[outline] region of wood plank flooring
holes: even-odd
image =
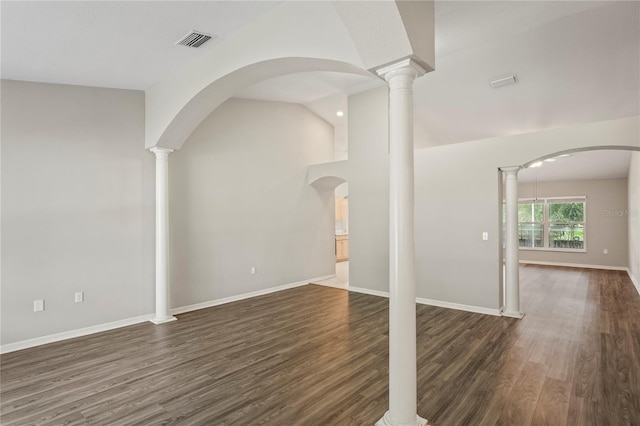
[[[3,355],[1,359],[0,424],[11,425],[372,425],[388,408],[388,299],[311,285],[180,315],[178,321],[157,326],[147,323]],[[531,266],[521,267],[523,320],[504,318],[417,305],[419,413],[435,425],[640,425],[640,298],[625,272]]]

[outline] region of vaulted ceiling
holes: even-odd
[[[436,70],[417,80],[415,85],[416,127],[416,147],[434,146],[631,116],[640,115],[640,2],[534,1],[436,1]],[[277,7],[280,1],[178,1],[136,2],[86,1],[1,1],[2,78],[55,83],[144,90],[201,56],[214,53],[217,46]],[[240,97],[303,103],[337,126],[343,126],[346,118],[338,119],[334,110],[345,109],[346,95],[384,83],[380,79],[331,73],[311,72],[267,80],[236,94]],[[189,49],[173,44],[193,28],[218,36],[200,49]],[[511,73],[517,74],[518,84],[495,89],[489,87],[489,80]]]

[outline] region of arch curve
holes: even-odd
[[[313,181],[308,184],[318,188],[331,189],[335,189],[340,185],[348,181],[340,177],[336,176],[322,176],[324,177],[319,177]]]
[[[254,63],[240,68],[225,75],[211,82],[187,102],[168,124],[157,141],[147,141],[147,148],[158,147],[173,149],[179,149],[190,135],[208,115],[224,102],[240,90],[258,82],[272,78],[296,73],[316,71],[336,72],[376,77],[366,70],[356,65],[346,62],[335,60],[316,58],[294,57],[283,57]]]
[[[640,147],[629,146],[623,145],[612,145],[608,146],[604,145],[602,146],[582,147],[578,148],[563,150],[539,157],[523,164],[521,168],[525,169],[537,162],[539,162],[565,154],[570,154],[580,152],[590,151],[605,150],[621,150],[636,151],[640,151]]]

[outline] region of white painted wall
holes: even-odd
[[[629,268],[640,293],[640,152],[634,152],[632,155],[628,179],[628,213]]]
[[[182,149],[171,154],[169,158],[170,175],[171,259],[172,307],[181,307],[323,276],[335,274],[334,241],[334,191],[330,189],[317,189],[307,184],[307,167],[312,164],[331,161],[333,157],[333,127],[303,106],[283,103],[230,99],[203,121],[186,142]],[[251,274],[251,267],[256,267],[256,275]]]
[[[627,185],[627,179],[608,179],[602,180],[559,182],[538,182],[536,191],[535,183],[520,183],[518,189],[520,198],[534,198],[536,193],[538,198],[572,196],[587,196],[586,215],[586,252],[574,252],[519,250],[519,257],[521,261],[548,262],[603,266],[626,267],[629,261],[628,252],[628,220],[626,215],[628,198]],[[608,250],[608,254],[603,253],[604,248]]]
[[[2,308],[1,344],[5,344],[147,314],[153,312],[154,266],[154,157],[144,149],[144,92],[7,81],[2,81],[2,213]],[[45,299],[45,312],[33,313],[33,299]],[[74,303],[74,292],[84,291],[84,303]]]

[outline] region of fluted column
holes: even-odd
[[[503,315],[510,317],[521,318],[525,315],[520,310],[519,281],[519,251],[518,228],[518,185],[517,174],[521,167],[517,166],[514,167],[505,167],[500,169],[505,173],[505,196],[506,218],[506,228],[505,241],[506,245],[505,254],[505,307]]]
[[[375,425],[380,426],[413,426],[426,424],[426,420],[417,416],[416,316],[415,250],[414,243],[414,188],[413,103],[413,83],[416,78],[424,74],[425,70],[411,60],[407,59],[379,70],[378,74],[384,77],[389,84],[390,209],[390,271],[389,362],[389,409]]]
[[[155,271],[156,289],[155,300],[156,310],[155,315],[151,322],[158,324],[176,320],[174,316],[170,315],[169,294],[169,279],[168,275],[169,265],[168,239],[169,231],[169,222],[168,218],[169,212],[168,187],[168,154],[174,151],[170,149],[156,147],[149,150],[154,153],[156,158],[156,248]]]

